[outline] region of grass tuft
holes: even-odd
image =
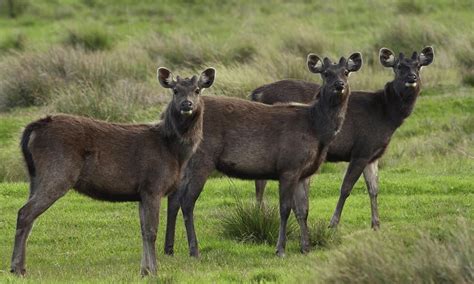
[[[340,244],[341,242],[341,237],[339,233],[336,229],[330,228],[328,226],[327,220],[321,219],[309,225],[310,237],[311,247],[318,249],[324,249],[331,248]]]
[[[222,224],[223,230],[223,235],[228,238],[241,242],[254,243],[264,243],[274,245],[278,239],[279,221],[279,211],[277,207],[273,206],[265,205],[261,207],[256,202],[248,203],[239,200],[236,205],[228,210],[226,215],[224,216]],[[293,234],[295,229],[294,223],[289,222],[287,231],[289,235]]]
[[[111,34],[103,27],[99,25],[95,24],[89,24],[89,25],[73,28],[68,30],[65,39],[62,41],[65,45],[74,47],[75,48],[81,48],[88,51],[108,50],[112,48],[113,44],[113,39]]]
[[[321,269],[322,282],[327,283],[385,283],[389,282],[402,283],[470,283],[474,280],[474,266],[472,260],[474,256],[474,231],[471,223],[462,219],[456,228],[451,229],[446,240],[439,240],[427,233],[420,233],[413,245],[408,245],[407,241],[395,234],[372,234],[359,241],[352,246],[347,246],[336,252],[331,256],[326,266]]]
[[[14,50],[17,51],[21,51],[25,49],[26,45],[26,37],[23,33],[19,32],[15,33],[12,33],[4,37],[2,41],[0,43],[0,52],[10,51]]]

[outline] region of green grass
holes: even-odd
[[[353,244],[377,234],[370,230],[370,219],[369,200],[360,182],[347,202],[340,229],[341,243],[329,249],[317,249],[305,256],[299,254],[299,242],[296,238],[289,241],[286,258],[280,259],[274,256],[274,244],[247,244],[221,237],[222,219],[228,213],[229,207],[236,206],[236,196],[241,200],[253,200],[253,182],[222,179],[210,179],[196,207],[196,226],[201,248],[201,258],[197,260],[188,257],[185,233],[181,216],[178,220],[175,257],[163,256],[163,250],[166,202],[163,202],[158,241],[159,279],[177,282],[192,282],[251,281],[259,277],[270,278],[280,282],[310,281],[319,277],[315,268],[326,264],[326,259],[342,248],[353,248]],[[137,203],[109,203],[94,201],[74,193],[69,193],[38,219],[30,237],[27,265],[29,274],[25,281],[61,282],[82,281],[138,281],[141,246]],[[461,217],[472,220],[474,195],[468,184],[473,184],[473,178],[466,180],[455,177],[443,180],[436,176],[397,176],[381,171],[381,186],[382,190],[379,197],[382,226],[381,233],[402,236],[407,243],[414,243],[419,230],[440,235]],[[0,222],[0,279],[17,282],[8,273],[17,210],[22,206],[27,196],[27,185],[23,183],[9,184],[4,182],[0,187],[0,208],[2,215]],[[322,174],[312,183],[309,221],[322,219],[328,222],[337,199],[340,174]],[[276,183],[271,183],[266,196],[268,204],[277,204]],[[447,181],[451,185],[446,188]],[[427,183],[432,185],[425,188]]]

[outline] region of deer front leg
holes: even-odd
[[[378,159],[366,166],[363,172],[364,177],[369,195],[371,203],[371,225],[374,230],[378,230],[380,226],[379,216],[378,211],[377,198],[379,189],[378,182]]]
[[[295,179],[286,178],[282,177],[280,180],[279,190],[280,208],[280,217],[279,236],[277,244],[276,251],[277,256],[281,257],[285,257],[286,238],[288,218],[292,208],[294,191],[298,185],[298,181]]]
[[[308,179],[300,180],[294,193],[294,203],[293,210],[295,214],[297,220],[300,227],[301,234],[301,238],[300,249],[303,254],[310,252],[310,245],[309,232],[307,222],[309,207],[308,192],[309,194],[309,184],[310,178],[306,178]]]
[[[139,204],[139,211],[143,244],[143,250],[141,264],[141,272],[142,276],[151,275],[156,275],[157,269],[156,251],[155,246],[156,239],[159,220],[160,197],[159,194],[143,193],[145,194],[141,194],[141,200]]]

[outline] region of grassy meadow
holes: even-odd
[[[474,281],[474,208],[474,21],[474,3],[468,0],[362,1],[204,1],[60,0],[13,0],[14,7],[9,9],[7,0],[0,0],[0,282],[165,282],[170,283],[193,282],[331,282],[384,283],[388,282],[469,283]],[[154,122],[171,96],[156,81],[156,67],[166,65],[175,75],[190,76],[212,66],[217,69],[216,82],[205,95],[245,97],[256,87],[279,79],[292,78],[320,82],[320,78],[307,71],[305,60],[309,52],[335,59],[359,51],[363,53],[364,66],[349,78],[353,90],[377,90],[393,77],[393,72],[378,63],[378,50],[385,46],[397,53],[418,51],[431,44],[435,51],[435,62],[421,71],[423,90],[413,113],[395,134],[387,152],[381,161],[379,204],[381,231],[370,230],[370,205],[363,180],[359,181],[347,201],[337,233],[326,229],[337,200],[346,164],[325,164],[312,182],[309,219],[317,246],[307,256],[299,253],[298,229],[290,235],[285,259],[274,256],[274,243],[241,238],[228,227],[234,213],[251,210],[254,197],[253,182],[217,176],[209,180],[196,206],[196,228],[201,249],[201,259],[188,258],[186,236],[181,216],[178,220],[174,257],[163,255],[166,203],[163,199],[157,244],[159,268],[158,277],[142,279],[139,275],[141,243],[137,204],[97,202],[71,191],[38,219],[30,236],[27,254],[27,277],[20,279],[9,274],[17,212],[28,196],[27,179],[18,144],[22,128],[29,122],[50,113],[70,113],[116,122]],[[271,220],[276,219],[277,183],[271,182],[265,196]]]

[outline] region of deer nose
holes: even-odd
[[[193,105],[193,103],[191,101],[187,100],[186,100],[182,102],[181,105],[181,109],[185,110],[189,110],[192,109]]]
[[[417,75],[415,74],[409,74],[408,77],[408,81],[411,83],[416,82],[417,78]]]
[[[343,81],[341,80],[339,80],[335,82],[335,89],[339,91],[342,91],[344,89],[344,85],[345,85]]]

